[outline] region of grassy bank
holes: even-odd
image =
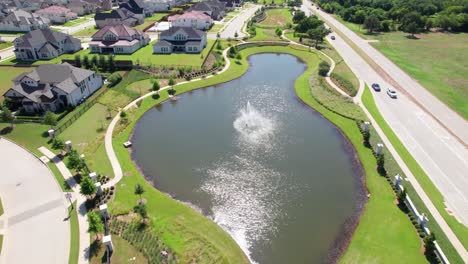
[[[77,211],[76,202],[74,202],[73,205],[74,209],[69,208],[68,210],[71,211],[69,220],[70,222],[70,237],[71,241],[70,246],[69,260],[68,263],[71,264],[76,264],[78,263],[79,251],[79,229]]]
[[[314,53],[293,49],[289,47],[255,47],[240,51],[244,59],[238,64],[234,62],[227,72],[202,82],[196,82],[182,85],[175,87],[178,94],[191,90],[212,85],[239,77],[248,69],[246,58],[250,55],[264,52],[268,53],[275,52],[292,54],[304,60],[309,66],[306,72],[298,78],[295,84],[296,93],[305,103],[318,111],[338,126],[347,136],[355,146],[366,172],[366,184],[372,195],[365,209],[361,223],[355,233],[343,262],[381,262],[394,263],[404,259],[412,263],[424,263],[425,259],[421,251],[421,242],[406,215],[394,205],[395,197],[390,187],[384,178],[380,177],[375,170],[375,159],[371,151],[361,145],[362,137],[355,121],[341,116],[330,111],[316,101],[312,95],[309,85],[309,75],[315,74],[319,60],[318,56]],[[113,143],[125,176],[119,184],[116,198],[111,204],[112,213],[123,213],[131,210],[136,201],[133,191],[135,184],[140,183],[147,187],[145,198],[149,201],[148,206],[152,221],[156,230],[161,230],[161,239],[186,260],[193,256],[208,256],[232,262],[245,262],[245,258],[233,241],[217,226],[210,221],[183,205],[176,202],[148,185],[131,160],[129,152],[121,146],[123,142],[127,141],[136,122],[146,111],[155,105],[167,99],[167,93],[162,91],[161,96],[157,101],[151,98],[146,98],[132,116],[130,125],[120,133],[116,135]],[[201,233],[205,239],[200,239]],[[392,252],[391,256],[386,252]]]
[[[458,238],[465,248],[468,248],[468,228],[459,222],[454,217],[449,215],[445,208],[444,198],[427,175],[408,151],[398,138],[390,127],[386,122],[380,113],[374,101],[370,90],[367,88],[363,95],[362,100],[364,104],[386,135],[398,153],[427,194],[429,194],[430,199],[444,219]],[[421,203],[418,208],[424,206]]]

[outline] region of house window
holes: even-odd
[[[197,47],[193,47],[193,51],[197,51]]]
[[[192,51],[192,47],[188,47],[188,51]]]

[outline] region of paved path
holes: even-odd
[[[373,95],[379,110],[392,129],[443,195],[448,207],[461,222],[468,226],[468,187],[468,148],[455,137],[419,105],[423,104],[434,108],[430,111],[441,111],[436,115],[443,119],[449,116],[453,116],[450,109],[440,110],[441,103],[435,98],[431,97],[438,102],[434,102],[419,94],[428,92],[413,86],[414,79],[406,86],[405,90],[399,89],[398,99],[394,100],[389,98],[384,91],[379,93],[372,91]],[[380,71],[375,71],[339,34],[335,34],[335,40],[329,40],[357,76],[370,86],[374,82],[380,83],[383,88],[390,86],[385,76],[390,74],[400,81],[407,79],[391,71],[383,77]],[[468,138],[468,123],[460,118],[453,117],[453,119],[444,121],[448,127],[453,127],[455,132],[461,130],[459,138]],[[317,12],[327,22],[337,27],[348,35],[354,35],[353,39],[360,38],[329,15],[311,7],[313,12]],[[414,102],[413,97],[420,98],[419,103]],[[368,47],[368,43],[364,46],[358,41],[360,47]],[[452,125],[454,119],[458,120],[456,125]],[[310,6],[310,2],[304,0],[305,4]],[[381,64],[381,60],[376,58],[377,63]],[[382,66],[387,65],[383,61]],[[408,96],[409,92],[413,96]]]
[[[77,200],[78,214],[79,236],[79,253],[80,251],[78,262],[80,264],[84,264],[89,262],[89,256],[90,236],[87,230],[89,226],[87,220],[86,213],[87,213],[85,204],[86,200],[84,196],[80,194],[80,186],[76,182],[72,176],[72,175],[62,160],[52,152],[48,149],[44,147],[40,147],[38,150],[42,153],[48,158],[55,164],[67,183],[73,190],[73,200]]]
[[[1,170],[0,185],[0,194],[5,212],[0,218],[0,229],[4,237],[2,252],[0,256],[0,263],[8,264],[13,263],[17,264],[42,263],[55,263],[59,264],[68,263],[70,244],[70,224],[67,220],[68,214],[67,207],[68,205],[64,195],[49,168],[40,160],[25,149],[6,139],[0,137],[0,166]]]

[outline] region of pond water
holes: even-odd
[[[260,54],[251,56],[249,60],[251,67],[245,75],[234,81],[180,95],[178,101],[165,103],[148,111],[137,123],[131,139],[133,143],[133,159],[145,175],[157,188],[179,200],[192,204],[226,230],[242,248],[253,263],[332,263],[345,246],[362,210],[365,198],[360,165],[350,144],[337,128],[315,111],[299,101],[294,92],[294,80],[304,72],[306,65],[295,57],[283,54]]]

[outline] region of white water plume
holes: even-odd
[[[248,102],[245,109],[241,109],[239,117],[235,120],[233,124],[235,129],[240,132],[243,137],[252,143],[259,143],[264,142],[271,136],[274,131],[274,124],[272,120],[268,118],[263,115]]]

